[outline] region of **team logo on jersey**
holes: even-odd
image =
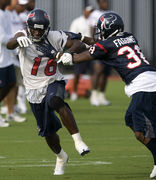
[[[101,24],[101,28],[102,30],[104,26],[105,29],[111,29],[111,25],[114,24],[114,23],[117,19],[118,18],[114,15],[110,15],[110,17],[108,18],[104,18],[102,15],[100,19],[102,23]]]

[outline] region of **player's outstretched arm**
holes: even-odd
[[[67,51],[66,52],[62,54],[63,53],[58,52],[57,57],[58,61],[56,62],[58,63],[62,62],[65,65],[74,65],[72,64],[86,61],[93,60],[93,58],[90,54],[89,51],[86,51],[86,47],[85,44],[84,44],[78,40],[72,40],[68,38],[65,48],[69,50]],[[76,53],[81,53],[79,54],[74,54]]]
[[[90,55],[89,51],[85,51],[79,54],[73,54],[72,59],[73,63],[80,63],[81,62],[94,60],[94,58]]]
[[[61,54],[61,53],[59,54],[58,52],[59,60],[56,62],[59,63],[61,62],[65,65],[73,65],[74,63],[78,63],[86,61],[94,60],[94,59],[90,54],[88,51],[85,51],[79,54],[75,54],[65,53]]]
[[[94,39],[90,37],[84,36],[83,37],[81,41],[86,44],[88,45],[92,45],[96,43]]]
[[[67,42],[65,46],[65,49],[68,49],[66,50],[72,53],[80,53],[86,50],[86,48],[85,44],[84,44],[78,40],[74,39],[75,40],[72,40],[68,38]]]
[[[92,45],[96,43],[94,39],[90,37],[84,36],[83,37],[81,33],[66,32],[64,32],[68,35],[69,39],[73,40],[76,39],[74,40],[79,40],[84,43],[88,45]]]
[[[8,41],[7,46],[8,49],[12,50],[18,47],[18,46],[23,47],[28,47],[31,43],[32,45],[32,43],[29,38],[28,38],[23,34],[25,33],[20,32],[18,33],[16,33],[15,36]]]

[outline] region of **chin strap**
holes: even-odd
[[[112,34],[107,37],[108,38],[113,36],[119,32],[118,28],[117,30],[112,33]]]

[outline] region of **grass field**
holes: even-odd
[[[138,142],[136,140],[133,134],[128,127],[125,126],[124,121],[124,115],[130,100],[124,93],[124,84],[119,81],[112,81],[108,83],[107,94],[107,98],[112,101],[112,106],[106,107],[92,107],[87,99],[80,99],[74,103],[67,100],[71,107],[74,113],[82,135],[84,140],[89,146],[92,152],[85,157],[81,157],[76,151],[72,140],[66,129],[63,127],[59,132],[62,146],[69,156],[69,162],[66,168],[66,174],[62,176],[53,176],[53,171],[55,164],[55,157],[41,137],[37,136],[36,122],[30,110],[28,111],[27,116],[28,121],[23,123],[14,123],[12,122],[10,127],[0,129],[0,180],[57,180],[128,180],[145,180],[149,179],[149,175],[153,167],[153,161],[151,155],[145,147]]]

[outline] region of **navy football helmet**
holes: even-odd
[[[124,24],[122,18],[117,14],[113,12],[106,12],[108,13],[104,13],[99,19],[97,25],[97,27],[100,32],[99,31],[101,39],[106,39],[111,36],[115,35],[120,32],[123,32],[124,30]]]
[[[32,10],[28,15],[26,23],[27,31],[29,38],[34,42],[39,42],[45,38],[47,36],[50,29],[50,22],[48,14],[44,11],[40,9],[34,9],[36,10]],[[39,31],[38,36],[35,37],[33,33],[33,31],[34,31],[37,30]]]

